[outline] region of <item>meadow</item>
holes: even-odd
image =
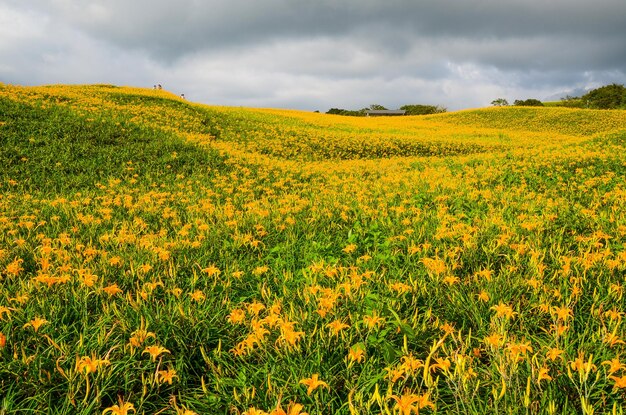
[[[166,92],[106,85],[27,87],[0,85],[0,414],[239,414],[244,415],[363,414],[624,414],[626,391],[626,299],[626,111],[559,108],[488,108],[425,116],[388,118],[355,118],[285,110],[233,108],[192,104]]]

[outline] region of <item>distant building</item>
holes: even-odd
[[[367,117],[371,116],[401,116],[405,115],[406,111],[404,110],[368,110],[365,113]]]

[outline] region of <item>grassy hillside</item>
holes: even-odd
[[[99,414],[126,407],[145,414],[283,414],[348,414],[621,413],[626,391],[624,304],[626,271],[626,112],[553,108],[511,108],[475,110],[424,117],[352,118],[283,110],[231,108],[195,105],[166,92],[101,85],[26,88],[0,85],[0,413]]]
[[[551,107],[544,108],[540,107],[493,107],[484,109],[464,111],[448,114],[444,117],[444,122],[456,125],[479,125],[484,127],[509,129],[533,132],[539,132],[583,137],[587,137],[591,135],[613,131],[623,131],[626,127],[626,122],[623,110],[591,110]]]

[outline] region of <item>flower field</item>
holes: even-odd
[[[626,399],[626,112],[551,108],[491,108],[419,117],[355,118],[282,110],[233,108],[195,105],[162,91],[106,86],[59,86],[28,88],[0,85],[0,414],[403,414],[624,414]]]

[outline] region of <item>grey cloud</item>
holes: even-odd
[[[94,82],[145,85],[161,82],[176,93],[185,92],[189,99],[218,104],[287,107],[324,110],[332,106],[355,108],[377,102],[391,107],[412,102],[440,104],[453,108],[486,105],[496,97],[517,98],[550,96],[559,92],[625,80],[626,56],[626,2],[622,0],[506,0],[389,0],[382,2],[375,0],[232,0],[228,1],[172,0],[0,0],[0,81],[17,83]]]
[[[503,39],[547,36],[551,37],[626,38],[626,3],[622,0],[597,0],[593,2],[580,0],[514,0],[510,1],[492,0],[469,1],[465,0],[427,0],[418,2],[411,0],[366,1],[346,0],[339,2],[331,0],[243,0],[217,1],[178,0],[158,1],[149,0],[65,1],[33,0],[26,4],[32,4],[96,37],[108,40],[121,46],[147,50],[158,59],[171,60],[195,51],[216,49],[239,44],[259,45],[277,39],[344,35],[358,33],[360,42],[370,42],[386,35],[392,28],[396,33],[386,46],[409,45],[421,37],[481,40],[493,38]],[[12,0],[14,4],[25,6],[23,2]]]

